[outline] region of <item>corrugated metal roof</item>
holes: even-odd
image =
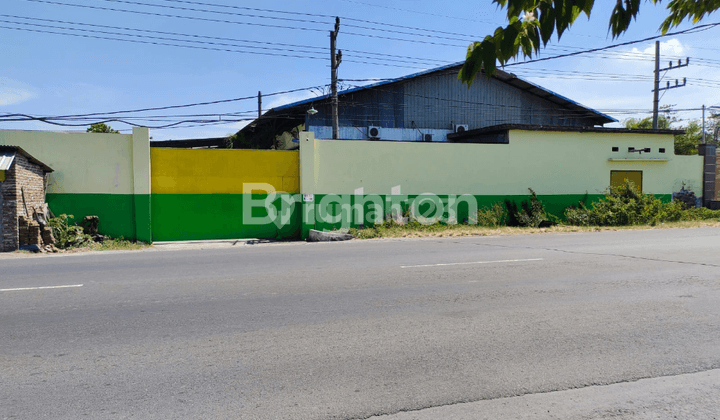
[[[601,127],[582,127],[560,126],[549,126],[521,124],[501,124],[499,125],[470,130],[460,133],[452,133],[447,135],[448,141],[459,141],[472,138],[477,135],[501,133],[511,130],[539,131],[554,132],[577,132],[635,134],[677,135],[685,133],[685,130],[663,129],[633,129],[618,127],[619,128]]]
[[[19,153],[28,159],[29,161],[38,165],[47,173],[54,170],[42,162],[35,158],[19,146],[5,145],[0,145],[0,156],[4,155],[5,153],[9,153],[13,154],[13,158]],[[8,169],[11,164],[12,164],[12,160],[8,165]]]
[[[617,122],[618,120],[556,93],[533,83],[520,78],[513,74],[498,69],[496,73],[495,78],[522,90],[564,107],[577,110],[588,111],[608,120],[607,122]],[[344,95],[362,90],[369,89],[410,79],[445,70],[462,67],[465,62],[459,62],[392,79],[382,81],[368,85],[338,92],[338,96]],[[274,108],[273,111],[285,110],[291,108],[301,105],[319,101],[330,98],[330,94],[299,101]]]
[[[338,95],[342,95],[389,84],[417,77],[431,73],[448,69],[461,65],[463,63],[455,63],[443,66],[412,74],[382,81],[375,83],[338,92]],[[300,105],[331,98],[331,94],[324,95],[299,101],[274,108],[276,110],[281,110],[294,107]]]
[[[15,151],[0,151],[0,170],[8,170],[12,164],[14,160],[16,153]]]

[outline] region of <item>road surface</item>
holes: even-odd
[[[635,418],[680,410],[680,418],[712,418],[720,409],[720,351],[720,228],[702,228],[492,237],[353,241],[345,243],[260,245],[201,250],[155,251],[0,259],[0,419],[238,418],[249,419],[361,419],[385,415],[385,419],[478,418]]]

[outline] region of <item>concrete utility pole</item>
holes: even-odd
[[[669,63],[669,67],[661,69],[659,66],[660,60],[660,41],[655,41],[655,59],[654,82],[654,87],[653,91],[654,95],[653,104],[653,130],[658,128],[659,98],[659,92],[662,90],[667,90],[686,86],[686,80],[684,77],[681,85],[676,78],[675,85],[671,86],[668,80],[666,87],[660,88],[659,85],[661,71],[666,71],[689,66],[689,58],[686,58],[686,63],[682,64],[680,59],[674,67],[672,62]]]
[[[262,114],[261,110],[262,108],[262,95],[260,90],[258,93],[258,119],[260,118]]]
[[[702,144],[704,144],[706,143],[705,132],[705,126],[706,128],[705,121],[705,110],[706,108],[704,104],[702,106]]]
[[[653,99],[653,118],[652,125],[653,129],[657,129],[658,127],[659,96],[659,72],[660,46],[659,41],[655,41],[655,61]]]
[[[336,41],[339,30],[340,22],[339,16],[336,19],[334,31],[330,31],[331,66],[331,90],[332,112],[332,134],[334,140],[339,138],[338,102],[337,89],[337,71],[342,59],[342,53],[340,50],[336,55]]]

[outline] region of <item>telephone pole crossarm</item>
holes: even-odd
[[[682,63],[682,60],[678,60],[677,64],[673,66],[673,62],[669,62],[668,67],[660,69],[660,41],[655,41],[655,63],[654,78],[653,99],[653,117],[652,119],[653,129],[658,129],[659,99],[659,91],[668,90],[686,86],[686,78],[683,78],[682,84],[679,83],[678,79],[675,80],[675,85],[671,86],[669,80],[664,88],[660,88],[660,72],[667,71],[689,66],[689,58],[686,58],[685,64]]]

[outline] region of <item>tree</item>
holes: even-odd
[[[681,128],[686,131],[685,134],[675,136],[674,143],[675,155],[698,155],[698,146],[702,141],[702,125],[698,121],[694,120],[689,122],[687,126]]]
[[[459,79],[470,86],[479,71],[484,69],[486,76],[490,77],[495,74],[497,61],[504,65],[511,59],[521,54],[525,57],[530,58],[549,42],[552,36],[556,31],[558,40],[569,29],[577,18],[583,13],[589,18],[594,5],[594,0],[491,0],[507,12],[508,26],[496,28],[494,35],[487,35],[483,41],[472,43],[468,48],[465,62],[459,74]],[[686,19],[696,23],[709,14],[720,8],[720,0],[670,0],[666,6],[670,13],[659,28],[663,35]],[[614,39],[624,33],[639,12],[641,0],[617,0],[608,25]],[[662,0],[649,0],[656,4]]]
[[[95,123],[90,126],[86,131],[86,132],[91,133],[119,133],[119,131],[113,129],[108,125],[104,123]]]
[[[674,153],[677,155],[697,155],[698,151],[697,145],[702,142],[702,126],[698,121],[694,120],[689,122],[687,126],[677,128],[681,130],[685,130],[685,134],[674,135]],[[634,129],[652,129],[652,118],[648,117],[643,119],[639,119],[631,118],[624,121],[625,128]],[[658,128],[663,129],[671,129],[670,124],[673,120],[661,114],[658,118]]]
[[[648,117],[643,119],[630,118],[624,121],[625,127],[631,129],[653,129],[652,118]],[[658,129],[670,129],[670,120],[666,117],[661,114],[658,118]]]

